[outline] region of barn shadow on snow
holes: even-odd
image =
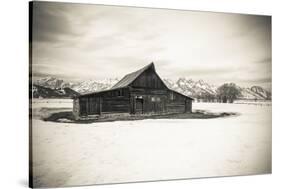
[[[49,116],[42,118],[45,121],[57,122],[62,123],[83,123],[87,124],[88,123],[103,122],[124,121],[142,120],[149,119],[204,119],[223,118],[237,116],[239,116],[239,114],[234,112],[227,112],[215,113],[209,112],[202,110],[197,110],[191,113],[180,113],[158,114],[133,114],[135,115],[127,114],[107,114],[92,116],[87,116],[76,119],[75,118],[72,111],[68,111],[56,112],[50,113]]]

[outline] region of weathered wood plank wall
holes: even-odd
[[[180,113],[185,112],[191,112],[192,108],[192,100],[181,94],[172,90],[168,89],[161,79],[156,73],[153,67],[151,67],[140,74],[132,83],[127,86],[123,88],[115,89],[92,94],[80,97],[79,100],[74,100],[74,104],[73,109],[75,114],[84,115],[90,115],[106,113],[129,113],[133,114],[138,113],[151,113],[172,112],[176,112]]]
[[[144,88],[161,89],[166,89],[166,87],[163,82],[155,72],[152,68],[151,68],[142,73],[130,86],[133,87]]]

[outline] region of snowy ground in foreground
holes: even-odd
[[[156,180],[203,177],[239,175],[271,173],[271,106],[258,106],[243,104],[194,103],[193,109],[202,109],[214,112],[240,112],[240,116],[210,119],[190,119],[181,120],[177,119],[157,120],[122,121],[86,124],[70,124],[49,122],[33,119],[33,170],[35,186],[63,186],[126,182]],[[33,102],[33,108],[48,107],[72,107],[71,100],[62,102],[52,101],[42,103],[38,102]]]

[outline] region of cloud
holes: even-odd
[[[226,81],[239,82],[246,85],[256,82],[256,84],[268,82],[271,77],[271,16],[265,16],[203,12],[195,11],[183,11],[112,6],[77,4],[41,2],[34,2],[33,19],[33,53],[34,73],[38,76],[50,75],[70,79],[98,79],[114,77],[121,77],[128,73],[140,68],[153,61],[159,74],[163,77],[189,77],[201,79],[215,83],[222,83]]]
[[[41,2],[40,3],[34,2],[33,5],[33,39],[36,43],[37,41],[42,42],[40,41],[45,42],[62,40],[66,36],[71,36],[75,35],[75,33],[70,24],[70,22],[67,18],[64,13],[66,11],[65,7],[60,4],[47,3]]]

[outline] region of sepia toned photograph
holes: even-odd
[[[62,187],[184,179],[269,174],[272,170],[272,47],[271,16],[243,14],[119,6],[34,1],[29,3],[29,187]]]

